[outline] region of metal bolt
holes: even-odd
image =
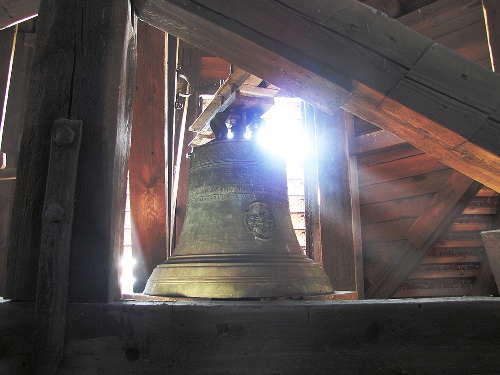
[[[61,220],[64,215],[65,211],[59,204],[50,204],[52,205],[48,206],[45,212],[45,217],[52,222],[57,222]]]
[[[59,127],[54,131],[54,139],[58,145],[63,146],[65,146],[71,144],[74,140],[76,134],[75,133],[68,125],[63,125]]]

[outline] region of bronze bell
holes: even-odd
[[[243,140],[215,140],[195,149],[191,158],[188,188],[188,202],[185,220],[178,245],[170,258],[154,270],[148,281],[144,293],[149,295],[216,298],[253,298],[331,294],[333,289],[328,278],[321,267],[305,256],[297,240],[292,225],[288,200],[285,163],[283,159],[274,157],[260,147],[256,142]]]

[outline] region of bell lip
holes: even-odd
[[[213,262],[195,263],[163,263],[156,267],[147,283],[144,291],[145,295],[169,297],[194,298],[209,298],[224,299],[298,297],[328,295],[335,292],[328,278],[320,266],[304,256],[301,261],[288,261],[283,259],[279,262],[231,262],[217,263]]]

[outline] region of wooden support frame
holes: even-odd
[[[307,132],[313,140],[312,150],[314,161],[306,161],[306,168],[312,170],[306,173],[307,193],[311,194],[307,199],[307,210],[309,234],[309,250],[311,257],[321,265],[330,279],[335,291],[353,291],[358,294],[358,298],[362,298],[364,294],[361,246],[361,229],[359,223],[359,195],[357,187],[356,160],[348,154],[348,138],[353,132],[353,116],[339,109],[333,116],[318,109],[305,110]]]
[[[51,148],[46,190],[43,211],[43,219],[35,314],[35,322],[34,339],[35,347],[39,349],[36,354],[36,368],[37,374],[43,374],[56,373],[63,356],[68,292],[72,226],[73,222],[75,187],[79,154],[82,132],[82,122],[78,120],[61,120],[55,120],[51,140]]]
[[[167,105],[167,87],[168,75],[167,68],[168,38],[167,34],[142,22],[138,22],[137,61],[131,143],[129,167],[129,178],[132,233],[132,253],[136,263],[134,267],[134,292],[142,293],[149,277],[156,266],[164,261],[168,255],[167,248],[166,171],[165,165],[166,143],[167,120],[169,111]]]
[[[405,281],[411,273],[420,263],[427,252],[434,244],[449,228],[480,189],[482,185],[454,170],[441,189],[434,196],[431,202],[413,223],[404,235],[405,239],[402,244],[394,243],[398,248],[396,253],[391,257],[390,261],[366,291],[365,296],[369,298],[391,298],[401,283]]]
[[[333,112],[339,106],[398,136],[457,170],[495,189],[500,190],[500,141],[498,109],[500,105],[500,78],[487,69],[439,45],[355,0],[330,1],[322,0],[312,7],[300,0],[246,2],[234,1],[227,3],[223,1],[135,0],[134,4],[139,16],[146,21],[187,41],[227,60],[326,111]],[[203,35],[192,32],[192,28],[204,31]]]
[[[79,117],[84,124],[75,198],[75,211],[71,251],[69,301],[106,302],[120,297],[118,278],[119,258],[122,248],[126,182],[125,176],[128,165],[135,58],[135,19],[129,2],[117,0],[103,2],[88,0],[69,2],[62,0],[47,0],[40,5],[35,54],[27,104],[18,170],[10,236],[6,293],[9,298],[20,300],[34,300],[35,296],[41,232],[41,218],[49,154],[49,142],[52,123],[59,118]],[[59,73],[54,80],[54,69]]]

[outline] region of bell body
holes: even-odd
[[[210,142],[195,149],[191,158],[188,188],[188,199],[186,215],[178,245],[170,258],[156,268],[148,281],[144,293],[151,295],[217,298],[248,298],[315,295],[333,293],[333,288],[321,267],[305,256],[296,238],[292,225],[288,201],[285,164],[283,159],[272,157],[252,141],[219,140]]]

